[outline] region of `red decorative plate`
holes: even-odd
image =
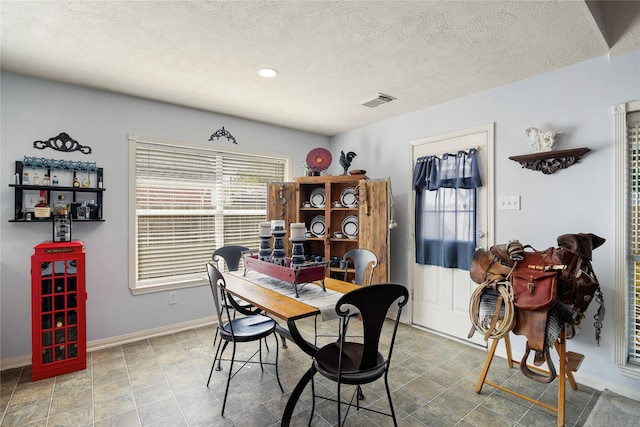
[[[306,158],[307,167],[311,170],[317,172],[323,171],[329,168],[332,161],[332,157],[330,152],[324,148],[315,148],[309,152]]]

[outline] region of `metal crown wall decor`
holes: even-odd
[[[223,127],[222,128],[218,130],[210,136],[209,141],[213,141],[214,138],[219,139],[220,137],[224,137],[228,140],[235,144],[237,144],[237,143],[236,139]]]
[[[68,152],[79,151],[84,154],[90,154],[92,151],[91,147],[82,145],[72,138],[67,134],[68,133],[63,132],[58,135],[58,136],[50,138],[45,141],[34,141],[34,148],[40,149],[51,148],[57,151]]]

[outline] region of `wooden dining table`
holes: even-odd
[[[268,288],[259,285],[244,277],[227,273],[224,274],[227,292],[233,296],[243,300],[271,315],[287,322],[287,329],[280,327],[277,332],[282,336],[288,338],[295,343],[306,353],[313,357],[318,350],[318,347],[303,337],[296,325],[297,320],[321,314],[320,308],[310,305],[295,298],[290,297]],[[286,405],[281,424],[288,427],[296,404],[304,389],[311,379],[308,370],[295,387]],[[352,283],[330,278],[324,278],[325,289],[344,294],[361,287]]]
[[[302,337],[295,322],[301,319],[321,314],[320,308],[310,305],[295,298],[290,297],[268,288],[264,287],[249,279],[235,274],[225,273],[226,291],[233,296],[245,301],[271,315],[283,320],[287,323],[288,330],[279,327],[278,333],[296,343],[303,351],[311,356],[315,355],[318,348]],[[359,285],[332,278],[324,278],[325,289],[345,294],[360,287]],[[309,284],[315,286],[317,284]]]

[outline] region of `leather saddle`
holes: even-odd
[[[603,244],[605,240],[595,235],[581,233],[577,234],[565,234],[558,237],[558,248],[551,247],[543,251],[537,251],[529,246],[523,246],[517,240],[505,244],[492,246],[489,251],[479,249],[474,256],[470,270],[470,275],[473,281],[484,286],[495,286],[496,282],[506,280],[511,282],[514,296],[515,314],[516,318],[512,333],[527,337],[525,353],[520,363],[520,371],[530,379],[544,383],[552,382],[556,376],[555,367],[550,357],[550,348],[555,342],[560,331],[550,333],[550,325],[557,325],[573,331],[573,326],[579,324],[595,293],[599,291],[599,285],[590,263],[592,250]],[[531,351],[534,352],[533,365],[540,366],[546,362],[549,374],[543,375],[532,371],[527,364]],[[566,311],[570,311],[569,315],[557,315]],[[567,334],[567,338],[573,338],[573,332]],[[567,306],[555,307],[558,302]],[[597,330],[596,339],[600,338]]]

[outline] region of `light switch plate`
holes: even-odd
[[[499,196],[498,199],[498,210],[520,210],[520,196]]]

